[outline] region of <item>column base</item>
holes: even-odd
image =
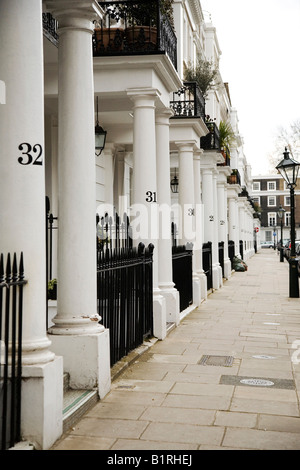
[[[29,366],[23,365],[22,370],[22,387],[21,430],[22,439],[32,443],[36,450],[46,450],[50,448],[57,439],[61,437],[63,430],[63,357],[55,357],[54,360],[46,364],[33,365]]]
[[[111,389],[110,361],[109,329],[103,329],[103,331],[97,334],[69,335],[51,335],[52,349],[57,354],[63,356],[64,364],[64,372],[69,373],[70,379],[70,387],[74,389],[85,389],[89,390],[97,388],[99,397],[103,398]]]
[[[166,302],[165,298],[161,294],[160,289],[155,289],[153,297],[153,335],[157,338],[161,340],[165,339],[167,330],[166,327],[167,316],[166,313]]]
[[[202,269],[201,271],[197,271],[197,277],[199,278],[201,287],[201,302],[205,300],[207,300],[207,277]]]
[[[220,265],[219,264],[215,264],[212,268],[212,279],[213,289],[219,289],[222,285],[222,270]]]
[[[159,286],[160,290],[160,294],[162,295],[165,300],[166,308],[166,322],[170,322],[174,323],[178,325],[180,321],[179,295],[178,289],[174,288],[174,283],[171,284],[164,284],[166,285],[160,284]]]
[[[193,304],[197,306],[199,306],[201,303],[201,281],[197,274],[195,273],[193,273]]]
[[[224,277],[225,279],[229,279],[231,276],[232,269],[231,268],[231,263],[230,259],[226,259],[228,260],[224,260]]]

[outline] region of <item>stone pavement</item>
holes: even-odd
[[[53,446],[53,450],[218,450],[300,450],[300,416],[299,412],[300,366],[300,299],[289,299],[289,271],[287,262],[280,263],[278,253],[271,249],[263,249],[247,261],[248,267],[247,272],[235,272],[222,288],[210,294],[205,302],[182,320],[179,326],[170,333],[164,341],[157,341],[113,382],[111,392],[93,408]]]

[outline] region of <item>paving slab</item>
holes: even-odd
[[[288,263],[280,263],[276,252],[262,250],[247,261],[248,271],[241,273],[233,273],[229,280],[225,280],[221,289],[211,292],[208,297],[198,308],[193,310],[170,332],[164,341],[156,341],[140,355],[113,381],[110,393],[83,416],[80,421],[53,446],[54,450],[126,450],[137,451],[174,450],[187,452],[197,450],[300,450],[300,299],[289,299]],[[261,385],[260,381],[274,382],[272,386]],[[223,358],[232,358],[225,367]],[[251,383],[239,383],[245,379],[250,379]]]

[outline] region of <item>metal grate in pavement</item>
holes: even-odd
[[[230,356],[225,356],[207,355],[203,355],[199,362],[200,365],[211,366],[231,367],[233,365],[234,357]]]

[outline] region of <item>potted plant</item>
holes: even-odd
[[[231,148],[236,142],[236,137],[231,125],[229,121],[220,121],[219,126],[219,131],[220,145],[221,151],[226,149],[227,148]]]
[[[154,49],[157,44],[157,28],[158,24],[157,11],[157,1],[146,1],[144,0],[139,2],[128,2],[125,7],[126,11],[126,17],[129,25],[125,31],[126,39],[128,46],[134,46],[134,48],[149,49]],[[174,0],[159,0],[159,5],[161,16],[161,21],[168,20],[173,28],[174,26],[173,11],[173,4]]]
[[[48,299],[51,300],[57,300],[57,279],[53,279],[48,282]]]
[[[219,84],[218,76],[219,74],[219,70],[217,66],[214,66],[213,62],[203,58],[198,53],[196,64],[189,63],[186,67],[184,73],[184,80],[187,81],[196,82],[198,85],[202,93],[204,99],[206,99],[210,90],[215,89]]]

